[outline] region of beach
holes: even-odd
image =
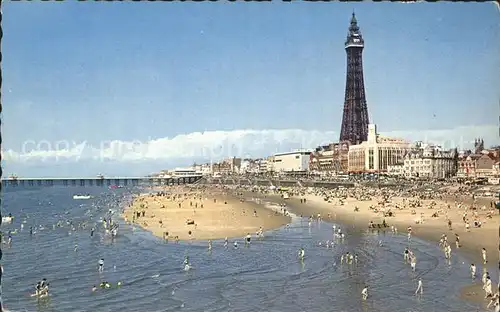
[[[450,199],[436,200],[420,200],[420,206],[411,206],[409,198],[394,197],[390,199],[390,203],[380,204],[382,200],[379,196],[368,200],[361,200],[354,198],[347,198],[341,202],[334,200],[330,203],[326,201],[319,195],[308,194],[304,197],[306,201],[306,206],[315,207],[325,220],[331,220],[366,228],[371,221],[377,226],[385,221],[390,226],[395,226],[400,233],[406,234],[407,228],[411,226],[413,235],[438,243],[443,234],[447,235],[449,241],[455,250],[456,233],[459,237],[459,246],[473,262],[481,263],[481,251],[484,247],[488,252],[488,261],[492,264],[498,263],[499,259],[498,245],[500,221],[500,217],[497,212],[493,214],[491,219],[485,216],[491,209],[483,210],[477,209],[478,219],[481,223],[481,227],[475,227],[471,224],[468,232],[462,219],[466,208],[458,208],[456,202]],[[392,210],[393,216],[383,215]],[[460,201],[467,205],[467,200],[463,198]],[[452,221],[451,230],[448,224],[448,219]],[[302,213],[311,210],[306,208]],[[436,213],[436,217],[431,216]],[[357,206],[358,210],[354,211]]]
[[[4,242],[5,287],[2,296],[9,311],[33,311],[48,303],[52,311],[241,311],[270,310],[296,312],[322,310],[326,306],[335,311],[364,311],[367,306],[373,311],[476,311],[488,302],[480,285],[467,286],[471,283],[468,261],[462,252],[453,252],[450,266],[436,242],[413,237],[410,247],[418,259],[416,273],[403,261],[402,252],[409,244],[402,227],[399,234],[367,229],[367,223],[332,222],[346,237],[341,239],[332,237],[332,224],[318,220],[309,222],[307,218],[295,218],[280,228],[263,228],[265,236],[234,248],[233,242],[242,242],[246,232],[240,228],[226,248],[222,241],[214,241],[212,249],[207,248],[207,242],[196,238],[192,230],[192,240],[163,241],[139,226],[141,222],[151,222],[152,206],[161,203],[171,208],[182,206],[191,207],[190,196],[196,209],[197,197],[208,198],[205,207],[216,198],[228,201],[216,211],[241,211],[240,198],[244,198],[250,218],[265,219],[265,213],[273,212],[270,207],[289,210],[307,216],[321,212],[323,220],[328,218],[327,208],[313,202],[300,203],[301,195],[286,201],[276,192],[256,192],[255,188],[203,186],[183,189],[176,187],[154,190],[154,194],[136,194],[137,190],[111,189],[103,192],[102,187],[19,189],[3,193],[6,198],[5,213],[12,213],[16,218],[3,229],[7,235],[10,230],[14,239],[11,245]],[[122,216],[114,211],[130,208],[131,200],[141,209],[141,198],[156,198],[143,209],[146,217],[139,217],[136,224],[124,224]],[[37,300],[30,296],[37,281],[46,277],[52,287],[50,300]],[[114,238],[104,225],[104,218],[119,225],[118,234]],[[414,293],[420,276],[424,284],[423,301]],[[356,255],[358,260],[350,264],[340,262],[347,252]],[[89,193],[93,197],[88,200],[73,200],[74,193]],[[369,285],[369,299],[363,302],[360,295],[363,285]],[[305,248],[305,261],[297,260],[297,251]],[[187,255],[193,268],[186,272],[183,263]],[[247,226],[246,219],[236,214],[238,225]],[[98,259],[104,259],[104,272],[98,272]],[[181,230],[189,229],[179,217],[177,225]],[[109,290],[98,286],[104,281],[113,285]],[[174,196],[180,200],[164,201],[167,196]],[[478,265],[477,284],[483,265]],[[496,271],[491,270],[492,277],[497,283]],[[261,202],[262,206],[254,205],[251,201]],[[259,217],[253,217],[254,206]],[[234,199],[234,208],[229,208]]]
[[[476,264],[481,269],[475,282],[461,289],[459,293],[461,298],[486,305],[489,301],[484,299],[484,292],[480,277],[483,271],[488,271],[497,282],[500,278],[497,268],[499,264],[499,251],[500,217],[496,209],[491,209],[491,198],[474,198],[469,194],[446,194],[434,198],[422,199],[421,195],[426,192],[417,192],[410,196],[398,196],[397,192],[388,197],[387,192],[374,189],[335,190],[292,188],[289,194],[296,194],[285,201],[278,195],[270,195],[270,197],[286,203],[289,210],[296,214],[315,219],[320,215],[322,220],[344,224],[360,232],[366,231],[372,223],[377,230],[388,232],[395,230],[401,234],[406,235],[410,226],[412,235],[437,244],[443,235],[447,236],[448,242],[452,248],[452,256],[458,252],[468,261],[464,265]],[[488,263],[484,264],[482,257],[482,247],[487,250]],[[474,226],[473,220],[480,223],[480,227]],[[466,228],[464,219],[471,224]],[[456,242],[457,234],[459,239],[458,248]],[[387,227],[383,226],[384,220]]]
[[[278,228],[290,222],[290,217],[284,216],[262,206],[245,200],[226,188],[178,186],[180,187],[168,187],[156,189],[156,193],[150,194],[142,194],[133,199],[133,203],[123,211],[123,216],[126,221],[141,227],[158,237],[170,240],[212,240],[228,238],[243,237],[249,234],[254,235],[260,228],[264,231]]]

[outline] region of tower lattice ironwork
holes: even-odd
[[[354,12],[352,16],[348,33],[345,43],[345,48],[347,56],[347,69],[346,82],[345,97],[342,122],[341,126],[340,141],[350,141],[351,144],[358,144],[363,141],[367,141],[369,119],[364,86],[362,56],[362,52],[364,47],[364,43]]]

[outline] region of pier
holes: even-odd
[[[78,186],[82,187],[87,186],[99,186],[103,187],[118,186],[128,186],[151,185],[177,185],[192,184],[201,179],[201,176],[196,176],[192,177],[172,177],[168,178],[150,177],[106,177],[102,178],[98,177],[90,178],[28,178],[6,179],[1,179],[2,187],[30,187],[53,186]]]

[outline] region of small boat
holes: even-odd
[[[90,199],[93,197],[90,195],[73,195],[73,199],[78,200],[85,200]]]

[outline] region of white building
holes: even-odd
[[[405,156],[404,165],[404,174],[406,178],[426,178],[437,179],[448,178],[455,175],[457,171],[457,158],[458,154],[456,150],[444,151],[438,146],[418,144],[416,150],[410,152]]]
[[[307,150],[305,151],[297,151],[285,153],[278,153],[273,156],[273,171],[279,173],[306,172],[309,168],[309,163],[312,151]]]
[[[197,172],[201,173],[203,175],[211,175],[212,173],[212,168],[211,164],[207,163],[203,164],[197,164],[193,165],[193,169]]]
[[[261,174],[265,174],[269,171],[269,165],[273,165],[271,164],[269,164],[267,159],[260,159],[258,160],[257,161],[257,173]]]
[[[394,165],[400,164],[404,162],[404,156],[414,148],[410,143],[402,139],[385,137],[382,136],[377,133],[376,125],[370,124],[368,127],[368,136],[367,140],[357,145],[352,145],[349,147],[348,158],[348,171],[352,173],[387,173],[388,167]]]

